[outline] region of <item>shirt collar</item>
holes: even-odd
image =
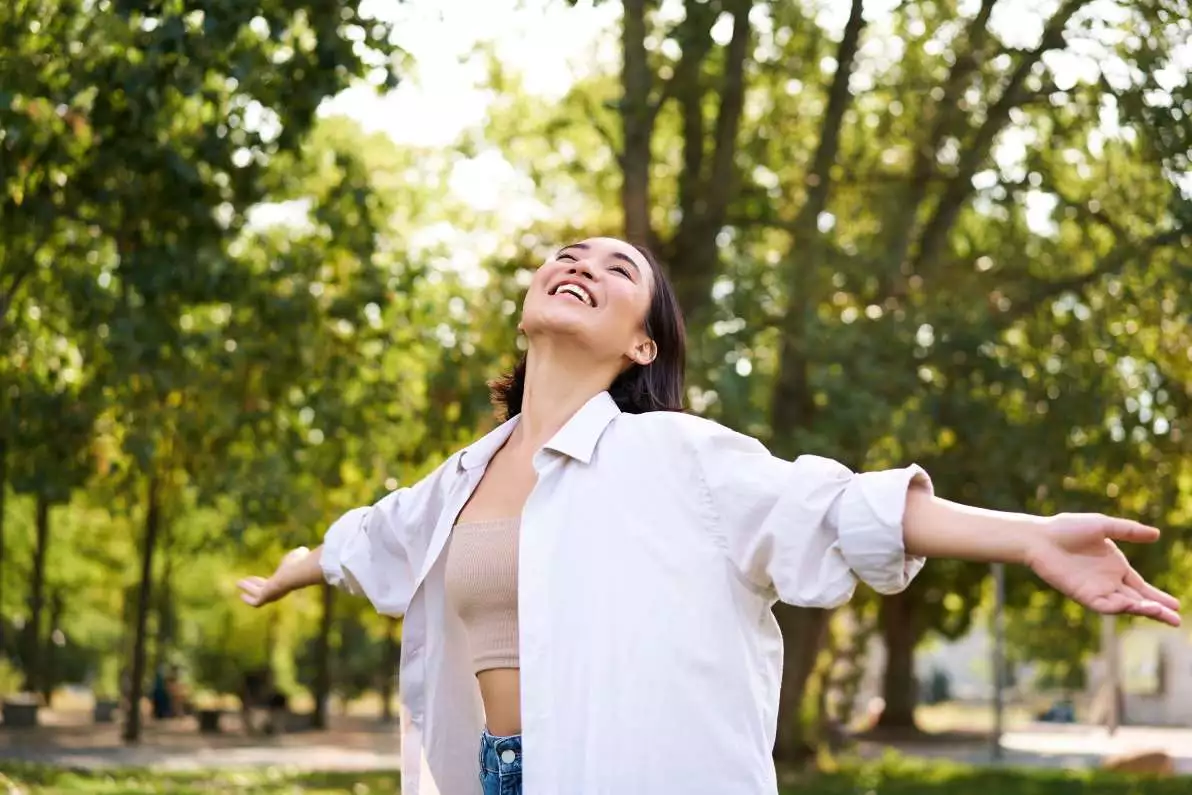
[[[586,464],[590,462],[596,445],[603,432],[621,411],[606,390],[590,398],[545,445],[543,449],[549,449],[569,456]],[[486,467],[496,453],[508,439],[520,420],[519,415],[510,419],[464,450],[460,459],[460,465],[464,470]]]

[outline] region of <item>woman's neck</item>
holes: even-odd
[[[531,345],[527,360],[521,416],[514,440],[536,449],[547,443],[592,397],[609,388],[617,373],[613,366],[606,367],[570,347],[565,347],[544,342]]]

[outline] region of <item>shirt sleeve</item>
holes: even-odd
[[[441,502],[441,480],[450,461],[426,478],[412,486],[392,491],[373,505],[350,510],[333,523],[324,536],[321,563],[325,581],[354,595],[366,597],[380,614],[398,617],[404,613],[413,595],[419,568],[439,513],[436,508]]]
[[[834,607],[849,601],[859,579],[885,595],[904,590],[925,564],[922,558],[906,555],[903,538],[903,518],[908,490],[913,485],[932,490],[930,478],[918,465],[858,474],[833,459],[803,455],[792,462],[771,455],[759,441],[710,422],[697,433],[697,458],[705,481],[713,523],[719,539],[743,577],[757,587],[775,593],[783,602],[806,607]]]

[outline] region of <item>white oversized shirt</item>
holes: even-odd
[[[830,459],[804,455],[791,463],[772,456],[758,441],[701,418],[675,413],[622,414],[608,393],[600,393],[580,410],[532,460],[538,477],[521,516],[518,595],[524,795],[773,795],[777,790],[772,758],[782,661],[782,640],[771,609],[777,599],[796,605],[826,607],[847,602],[859,578],[884,594],[903,590],[924,563],[903,551],[902,520],[908,487],[915,480],[930,489],[928,475],[916,466],[857,475]],[[477,795],[483,710],[462,621],[446,606],[443,551],[458,514],[518,421],[516,417],[449,459],[426,479],[342,516],[326,534],[321,562],[328,582],[367,597],[381,614],[404,617],[400,677],[402,704],[402,790],[404,795]]]

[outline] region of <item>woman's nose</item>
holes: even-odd
[[[574,275],[580,275],[586,277],[587,279],[594,280],[594,272],[585,262],[579,262],[570,267],[567,273]]]

